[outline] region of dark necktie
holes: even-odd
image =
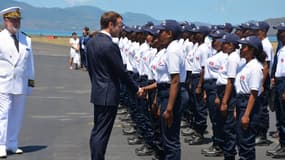
[[[16,36],[17,35],[11,35],[11,36],[13,39],[18,52],[19,52],[19,42]]]
[[[275,73],[276,71],[278,58],[277,53],[274,55],[273,65],[272,66],[271,76],[272,78],[275,77]]]

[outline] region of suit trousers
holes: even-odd
[[[26,100],[26,96],[24,94],[18,95],[2,93],[0,93],[0,149],[13,149],[18,148],[18,138],[22,123],[24,112]]]
[[[107,146],[111,133],[116,116],[118,106],[108,106],[94,105],[94,126],[91,132],[90,142],[91,158],[93,160],[105,160],[105,154]]]

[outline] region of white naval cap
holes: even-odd
[[[10,7],[2,10],[0,11],[0,15],[3,15],[3,18],[21,18],[21,8],[16,6],[12,7]]]

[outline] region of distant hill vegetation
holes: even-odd
[[[38,7],[34,7],[26,3],[12,0],[1,0],[0,4],[0,9],[2,9],[13,6],[20,6],[23,10],[23,19],[22,23],[23,29],[33,30],[54,31],[80,31],[84,26],[88,26],[92,29],[100,30],[99,20],[104,10],[99,8],[91,6],[83,6],[64,8],[52,8]],[[127,25],[142,25],[149,21],[151,21],[157,25],[160,21],[148,15],[128,12],[126,13],[121,13],[124,18],[124,23]],[[281,18],[274,18],[265,20],[272,26],[277,24],[281,22],[285,22],[285,17]],[[277,32],[271,28],[268,33],[273,36]],[[200,25],[210,25],[202,22],[194,22],[195,24]],[[0,27],[3,27],[2,22],[2,18],[0,18]]]
[[[20,6],[23,10],[22,14],[23,18],[22,25],[24,29],[35,30],[44,30],[67,31],[72,31],[77,30],[75,31],[81,30],[84,26],[88,26],[93,29],[99,29],[99,23],[100,17],[105,11],[97,7],[89,6],[82,6],[66,8],[52,8],[34,7],[26,3],[9,0],[1,0],[0,4],[0,9],[2,9],[13,6]],[[123,13],[124,21],[127,25],[142,25],[150,21],[154,23],[159,23],[159,21],[147,15],[128,12],[129,13]],[[2,19],[1,17],[0,23],[2,23]]]
[[[280,17],[282,18],[273,18],[265,20],[267,22],[271,25],[269,26],[274,26],[283,22],[285,22],[285,17]],[[270,35],[275,35],[277,31],[275,30],[271,27],[268,33]]]

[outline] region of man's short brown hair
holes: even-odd
[[[100,21],[101,29],[106,29],[108,26],[109,22],[112,22],[115,26],[118,18],[119,18],[123,19],[121,15],[120,14],[113,11],[108,11],[110,12],[105,12],[101,17]]]

